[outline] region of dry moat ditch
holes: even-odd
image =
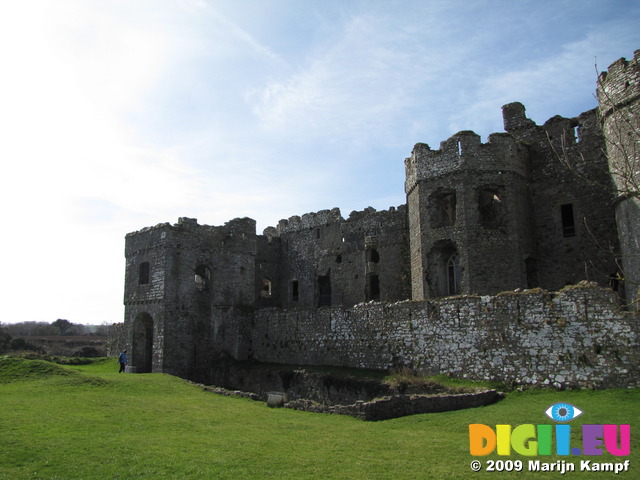
[[[321,367],[303,367],[249,363],[244,362],[226,366],[225,371],[214,374],[213,383],[220,386],[202,386],[208,391],[219,394],[241,396],[267,402],[268,406],[279,407],[322,413],[344,414],[372,421],[390,419],[414,414],[439,412],[477,407],[494,403],[503,398],[503,394],[493,389],[466,387],[449,387],[429,380],[404,376],[385,377],[383,372]]]

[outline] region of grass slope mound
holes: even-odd
[[[44,360],[36,359],[28,359],[8,356],[0,357],[0,384],[4,384],[23,381],[44,381],[76,385],[86,384],[97,385],[103,385],[109,383],[106,380],[84,374]]]
[[[582,424],[630,424],[634,433],[640,425],[640,389],[610,390],[565,390],[544,389],[508,392],[503,402],[478,408],[409,416],[381,422],[367,422],[340,415],[325,415],[269,407],[263,403],[211,394],[183,380],[164,374],[119,374],[114,358],[87,365],[61,368],[109,380],[109,388],[93,388],[88,385],[71,387],[48,380],[20,381],[0,385],[0,480],[115,480],[119,479],[186,480],[256,480],[276,478],[280,480],[465,480],[477,478],[555,480],[566,477],[557,471],[528,471],[528,458],[555,465],[563,462],[576,464],[576,472],[567,471],[569,479],[640,478],[640,450],[634,442],[629,457],[612,457],[600,442],[601,456],[564,456],[555,454],[526,457],[512,452],[508,457],[494,453],[486,457],[470,456],[469,424],[484,424],[495,430],[495,425],[554,424],[544,413],[553,403],[566,402],[579,407],[584,413],[571,423],[571,447],[582,447]],[[581,461],[620,463],[630,459],[629,471],[615,475],[611,472],[578,472]],[[490,459],[494,466],[523,461],[523,471],[486,471]],[[471,460],[480,460],[484,471],[476,473],[469,468]],[[76,377],[56,375],[47,378],[67,379]]]

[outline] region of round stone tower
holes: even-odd
[[[616,221],[620,240],[621,262],[621,274],[624,278],[626,301],[637,309],[640,296],[640,50],[636,50],[633,59],[628,61],[624,58],[619,59],[610,66],[608,71],[601,73],[598,79],[597,93],[603,133],[605,137],[610,172],[616,193]]]

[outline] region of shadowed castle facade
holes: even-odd
[[[573,118],[554,117],[540,127],[526,117],[524,105],[514,102],[503,107],[505,133],[493,133],[484,144],[476,133],[463,130],[442,143],[437,151],[419,142],[405,161],[407,204],[381,212],[370,208],[343,217],[338,208],[291,217],[257,235],[254,219],[235,219],[221,226],[200,225],[189,217],[143,229],[126,235],[125,316],[124,329],[133,367],[139,372],[164,372],[208,382],[223,358],[298,363],[317,363],[374,368],[408,365],[435,373],[473,373],[469,363],[493,362],[490,355],[504,355],[501,364],[518,361],[519,336],[508,349],[491,344],[489,323],[508,330],[520,318],[533,323],[582,309],[544,292],[589,280],[578,302],[586,311],[576,317],[575,325],[589,320],[589,301],[598,306],[602,320],[633,334],[600,372],[604,380],[637,355],[638,340],[629,314],[613,308],[623,293],[605,293],[595,285],[616,288],[624,265],[627,301],[635,300],[640,261],[638,243],[640,221],[638,197],[619,197],[609,162],[621,163],[627,160],[606,141],[623,127],[628,151],[637,152],[638,132],[621,124],[620,117],[638,119],[639,50],[633,60],[616,62],[599,80],[600,111],[592,110]],[[551,372],[563,359],[547,360],[531,351],[527,369],[487,365],[492,377],[507,377],[527,383],[542,383],[551,373],[534,376],[532,371]],[[520,289],[542,295],[542,314],[530,297],[497,301],[500,293]],[[454,342],[459,351],[468,342],[468,359],[440,351],[431,356],[443,341]],[[463,322],[477,322],[474,338],[448,337]],[[585,371],[578,366],[569,377],[574,384],[586,383]],[[580,345],[565,346],[578,358]],[[583,161],[572,164],[566,160],[576,157]],[[446,326],[456,318],[457,327]]]

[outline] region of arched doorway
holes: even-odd
[[[134,319],[133,330],[132,355],[131,365],[136,367],[137,373],[148,373],[152,372],[153,361],[153,341],[154,323],[152,317],[147,313],[141,313]]]
[[[429,269],[426,273],[425,277],[430,287],[430,295],[437,297],[443,297],[461,294],[463,282],[463,270],[461,262],[461,258],[455,244],[449,240],[442,240],[437,242],[428,254],[428,261]]]

